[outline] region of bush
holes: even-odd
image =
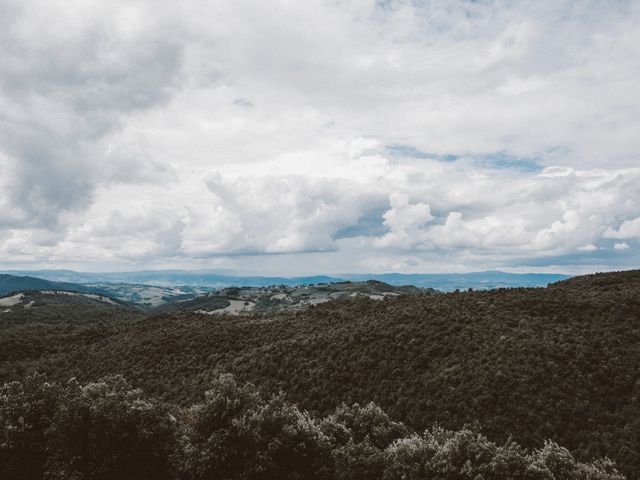
[[[61,401],[62,389],[57,385],[48,383],[43,375],[36,375],[25,378],[23,382],[13,382],[6,384],[0,388],[0,477],[4,480],[42,480],[45,470],[45,465],[48,453],[46,439],[47,433]]]
[[[607,458],[586,463],[578,462],[567,449],[548,441],[539,450],[527,451],[511,440],[500,446],[469,427],[454,432],[437,426],[419,435],[391,419],[376,404],[341,406],[325,418],[316,419],[285,399],[281,393],[266,400],[252,384],[238,385],[231,375],[222,375],[215,379],[203,402],[188,408],[167,405],[147,398],[120,376],[111,376],[83,386],[74,379],[63,385],[49,383],[42,375],[36,375],[19,382],[6,383],[0,390],[0,472],[2,480],[39,480],[43,479],[100,480],[206,480],[348,480],[623,480],[614,463]]]

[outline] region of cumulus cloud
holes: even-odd
[[[284,262],[281,272],[307,261],[324,270],[396,269],[413,271],[564,264],[592,260],[601,265],[632,254],[640,231],[640,84],[640,6],[632,2],[598,5],[568,1],[527,3],[370,1],[248,2],[191,0],[170,5],[147,0],[48,2],[6,0],[0,3],[0,247],[0,261],[28,265],[122,266],[256,264],[260,255]]]
[[[374,245],[382,247],[401,247],[406,248],[417,245],[421,245],[424,241],[425,226],[433,219],[429,206],[421,202],[414,204],[410,204],[408,195],[394,191],[389,197],[390,209],[383,214],[384,224],[390,231],[375,241]]]
[[[608,238],[623,239],[633,238],[636,237],[640,237],[640,217],[630,220],[625,220],[617,229],[613,228],[609,228],[605,231],[604,236]]]
[[[259,179],[242,177],[236,178],[226,178],[217,173],[209,176],[205,183],[215,198],[213,209],[209,210],[214,216],[206,221],[196,220],[193,231],[186,231],[186,251],[213,254],[238,251],[273,253],[298,252],[335,249],[334,238],[339,230],[355,223],[359,218],[365,196],[362,192],[354,191],[349,183],[341,180],[316,179],[299,176],[264,177]],[[219,220],[228,228],[219,228]]]

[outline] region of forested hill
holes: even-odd
[[[102,290],[79,284],[73,283],[52,281],[29,276],[20,276],[5,274],[0,274],[0,297],[11,293],[32,290],[53,290],[105,294]]]
[[[187,405],[199,400],[201,394],[221,372],[232,372],[239,380],[253,382],[266,392],[286,391],[287,398],[316,414],[325,415],[341,403],[376,401],[390,416],[419,431],[438,423],[446,428],[458,429],[473,422],[493,440],[504,440],[509,434],[526,447],[541,447],[547,438],[568,447],[581,461],[609,455],[630,478],[640,478],[640,271],[580,277],[541,288],[500,289],[426,296],[399,296],[381,300],[362,299],[325,303],[300,312],[267,317],[217,316],[181,313],[154,315],[135,322],[104,328],[97,334],[74,336],[72,328],[42,347],[43,330],[31,331],[22,325],[20,341],[41,345],[24,352],[1,336],[7,350],[16,350],[0,366],[1,380],[17,379],[36,370],[46,372],[54,379],[66,380],[73,375],[86,382],[118,372],[153,396]]]
[[[601,288],[606,289],[617,288],[640,289],[640,270],[629,270],[620,272],[598,273],[574,277],[551,284],[554,287],[579,287],[585,289]]]
[[[387,297],[403,295],[430,295],[440,293],[432,289],[425,289],[412,286],[395,286],[377,281],[370,280],[362,282],[345,282],[323,283],[299,286],[273,285],[265,287],[230,287],[214,291],[191,300],[175,301],[169,302],[156,308],[156,312],[194,312],[206,314],[270,314],[307,309],[311,306],[333,301],[340,301],[357,298],[368,298],[376,300],[382,300]]]
[[[24,340],[28,342],[31,337],[29,332],[36,327],[41,329],[58,326],[66,328],[70,326],[77,327],[81,325],[94,329],[100,326],[142,318],[145,314],[133,306],[112,298],[95,294],[53,290],[37,290],[23,292],[0,298],[0,329],[10,329],[21,325],[26,331]],[[41,332],[43,336],[42,342],[47,342],[47,330]],[[11,330],[16,336],[20,336],[17,330]],[[72,329],[69,333],[78,333]],[[4,348],[9,347],[5,342]]]

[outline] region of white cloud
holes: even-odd
[[[530,264],[599,255],[597,262],[607,262],[599,240],[640,238],[640,84],[640,6],[630,1],[604,5],[569,2],[388,2],[384,9],[375,1],[246,2],[193,0],[163,5],[146,0],[66,3],[4,0],[0,7],[0,261],[28,264],[208,265],[223,261],[236,265],[241,254],[272,255],[300,254],[290,264],[325,253],[318,266],[359,270],[370,268],[426,269],[449,265],[451,269]]]
[[[615,243],[614,248],[616,250],[625,250],[630,248],[630,246],[625,242]]]
[[[217,212],[222,212],[233,226],[226,230],[218,227],[216,220],[198,221],[195,225],[207,225],[211,234],[204,244],[223,235],[224,239],[221,244],[210,250],[211,254],[247,250],[253,252],[276,253],[335,249],[334,238],[338,230],[355,223],[360,215],[361,203],[366,196],[362,192],[352,191],[349,184],[340,180],[326,180],[295,176],[266,177],[259,179],[242,177],[229,179],[213,173],[207,180],[207,186],[217,201]],[[190,247],[189,229],[186,233],[187,251]],[[227,232],[235,233],[224,237]]]
[[[389,197],[390,209],[383,214],[384,224],[390,231],[374,241],[374,246],[385,247],[395,247],[408,248],[417,245],[422,245],[425,239],[425,226],[434,218],[431,214],[430,206],[421,202],[414,204],[410,203],[408,195],[394,191]]]
[[[640,217],[630,220],[625,220],[618,229],[608,228],[603,235],[607,238],[625,239],[637,237],[640,237]]]

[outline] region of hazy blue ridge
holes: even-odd
[[[368,279],[375,279],[393,285],[412,285],[423,288],[433,288],[444,291],[452,291],[458,289],[482,289],[528,287],[544,287],[548,284],[572,278],[568,275],[558,274],[545,274],[529,273],[517,274],[492,270],[480,272],[444,274],[409,274],[393,273],[373,275],[361,274],[346,274],[341,276],[352,281],[362,281]]]
[[[424,288],[433,288],[444,291],[452,291],[456,289],[488,289],[506,287],[543,287],[551,283],[571,278],[567,275],[527,273],[519,274],[496,271],[444,274],[405,274],[397,273],[375,274],[347,274],[292,277],[272,276],[239,276],[225,273],[223,274],[207,271],[168,270],[129,272],[76,272],[68,270],[36,270],[32,271],[7,271],[6,273],[17,275],[27,275],[54,282],[86,283],[104,282],[121,283],[135,283],[170,286],[177,285],[194,285],[215,288],[230,286],[251,286],[258,287],[272,285],[281,285],[292,286],[345,281],[356,281],[377,280],[393,285],[412,285]]]

